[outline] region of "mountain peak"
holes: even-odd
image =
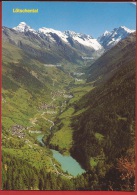
[[[61,31],[57,30],[55,30],[51,28],[41,27],[43,28],[39,28],[39,32],[41,32],[45,34],[52,33],[56,33],[58,34],[63,33]]]
[[[106,30],[103,34],[105,36],[111,34],[110,32]]]
[[[20,22],[18,26],[13,28],[15,30],[19,32],[27,32],[28,31],[35,32],[35,30],[33,29],[24,22]]]
[[[125,26],[120,26],[119,28],[125,29],[129,29]]]
[[[24,22],[20,22],[19,26],[20,25],[28,25]]]
[[[114,28],[111,32],[105,31],[102,36],[99,37],[98,40],[101,45],[106,49],[110,49],[111,48],[115,45],[120,41],[128,36],[129,34],[134,32],[135,30],[128,29],[128,28],[124,26],[121,26],[117,28]]]
[[[81,38],[87,38],[92,39],[92,36],[81,33],[77,33],[73,31],[67,30],[64,32],[67,36],[72,37],[77,36]]]
[[[131,33],[135,31],[136,30],[132,30],[128,28],[125,26],[120,26],[119,29],[121,29],[129,33]]]

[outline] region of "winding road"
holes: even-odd
[[[53,166],[56,173],[56,174],[61,175],[69,179],[73,178],[73,176],[65,174],[61,172],[59,172],[56,166],[57,165],[53,163],[52,158],[48,156],[52,165]],[[50,130],[52,130],[52,127],[55,125],[53,121],[46,118],[44,115],[46,112],[44,112],[40,115],[41,117],[42,118],[52,124],[50,127]],[[31,122],[33,126],[35,126],[37,121],[39,117],[36,117],[32,119]],[[50,103],[50,106],[53,102],[54,100],[55,102],[55,97],[53,95],[52,100]],[[43,142],[42,139],[41,137],[41,142]],[[63,106],[62,104],[61,108]],[[45,145],[44,142],[43,144]],[[65,102],[66,104],[66,101]]]

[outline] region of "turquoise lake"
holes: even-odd
[[[80,164],[73,158],[70,156],[63,156],[62,154],[55,150],[51,149],[52,153],[53,153],[53,157],[60,163],[63,171],[66,171],[70,174],[74,176],[77,176],[79,173],[79,175],[85,172],[85,170],[81,168]]]
[[[70,155],[66,156],[63,155],[59,152],[55,150],[51,149],[52,153],[53,153],[53,157],[61,164],[61,167],[63,171],[67,171],[70,174],[74,176],[80,175],[85,172],[85,170],[81,168],[80,164],[72,157]],[[37,138],[37,139],[42,145],[43,146],[45,145],[42,140],[42,139],[44,135],[40,134],[42,135],[38,135]]]

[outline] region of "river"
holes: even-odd
[[[72,157],[70,155],[66,156],[63,155],[58,151],[51,149],[51,150],[53,154],[53,156],[61,165],[62,170],[66,172],[66,171],[73,176],[76,176],[81,174],[85,172],[85,170],[81,168],[80,164]],[[45,145],[42,140],[42,139],[44,135],[39,135],[38,134],[37,139],[42,145],[43,146]]]
[[[43,146],[45,146],[44,141],[43,143],[42,139],[44,135],[42,134],[41,134],[37,136],[37,139],[39,143]]]

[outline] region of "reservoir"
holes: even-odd
[[[72,157],[70,155],[66,156],[63,155],[58,151],[51,149],[51,150],[53,154],[54,160],[55,158],[57,162],[58,161],[61,165],[62,170],[65,172],[67,171],[67,172],[73,176],[81,175],[81,174],[85,172],[85,170],[81,168],[80,164]],[[39,135],[38,134],[37,139],[42,145],[43,146],[45,145],[42,140],[42,139],[44,135]]]
[[[80,164],[73,158],[70,156],[64,156],[60,153],[58,151],[54,150],[51,149],[52,153],[53,153],[53,157],[61,164],[61,167],[63,171],[66,171],[70,174],[74,176],[77,176],[79,173],[79,175],[85,172],[85,170],[81,168]]]

